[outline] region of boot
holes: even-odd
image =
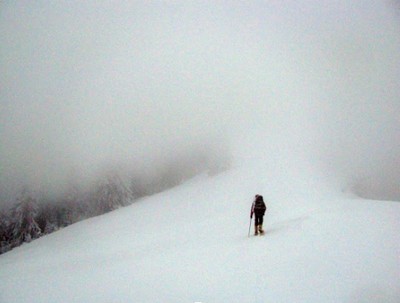
[[[259,229],[258,230],[258,225],[255,225],[255,235],[258,235]]]
[[[262,234],[264,234],[264,230],[262,228],[262,224],[258,226],[259,228],[259,232]]]

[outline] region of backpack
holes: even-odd
[[[254,212],[257,216],[262,215],[264,215],[266,210],[266,206],[263,200],[262,196],[258,196],[255,202],[254,207]]]

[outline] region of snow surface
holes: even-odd
[[[400,302],[400,203],[364,200],[331,191],[310,180],[303,180],[307,185],[307,192],[291,185],[287,180],[269,179],[256,170],[248,171],[234,169],[216,176],[202,175],[168,191],[141,200],[127,207],[73,225],[0,256],[0,303],[38,302],[43,303],[75,302],[96,303],[123,302],[359,302]],[[265,235],[248,237],[249,212],[254,193],[264,194],[268,209],[264,223]]]

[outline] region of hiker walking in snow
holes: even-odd
[[[262,196],[260,195],[256,195],[251,210],[251,220],[253,216],[254,213],[255,217],[255,235],[258,235],[258,233],[263,234],[264,230],[262,229],[263,221],[263,217],[265,213],[266,209],[266,205],[265,204]]]

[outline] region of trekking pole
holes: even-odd
[[[250,233],[252,220],[252,217],[250,217],[250,222],[249,226],[248,237],[250,237]]]

